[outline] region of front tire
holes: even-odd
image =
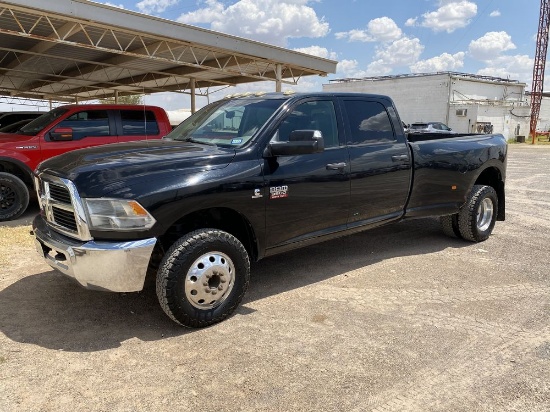
[[[16,176],[9,173],[0,172],[0,221],[14,220],[23,214],[27,208],[29,203],[29,192],[24,182]]]
[[[158,299],[165,313],[175,322],[188,327],[205,327],[221,321],[230,316],[240,303],[248,287],[250,275],[250,264],[248,255],[242,243],[229,233],[215,229],[202,229],[187,234],[174,243],[162,260],[157,274],[156,289]]]
[[[486,240],[491,234],[495,224],[498,210],[498,198],[496,192],[492,187],[483,185],[474,185],[466,203],[459,212],[458,217],[458,225],[461,236],[466,240],[474,242],[480,242]]]

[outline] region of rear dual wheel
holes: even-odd
[[[474,185],[470,193],[466,202],[457,214],[446,216],[440,218],[441,225],[444,233],[450,236],[456,236],[472,242],[480,242],[486,240],[492,233],[496,220],[498,208],[498,197],[494,188],[484,185]]]
[[[458,214],[449,215],[440,217],[440,221],[441,227],[445,235],[452,237],[456,237],[461,238],[461,237],[458,225]]]

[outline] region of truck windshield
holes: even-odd
[[[241,147],[247,143],[285,101],[285,99],[248,98],[250,99],[222,100],[208,105],[187,119],[164,138],[180,141],[188,141],[225,147]]]
[[[63,108],[57,108],[38,117],[21,128],[17,133],[26,135],[33,136],[37,134],[56,119],[58,118],[68,111],[67,109]]]

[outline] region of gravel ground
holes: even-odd
[[[152,290],[128,295],[86,291],[42,263],[31,244],[16,236],[1,252],[10,263],[0,268],[0,411],[133,411],[137,410],[310,411],[550,411],[550,303],[549,256],[550,146],[511,145],[508,166],[506,222],[499,222],[488,241],[476,245],[443,236],[435,219],[408,221],[263,260],[253,265],[250,289],[236,315],[218,325],[200,330],[181,329],[164,315]],[[29,215],[0,229],[0,236],[12,238],[12,228],[28,232]]]

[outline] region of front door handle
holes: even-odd
[[[405,161],[409,159],[409,156],[407,155],[395,155],[391,157],[393,162],[401,161]]]
[[[346,166],[347,165],[345,162],[341,162],[339,163],[330,163],[326,165],[326,169],[329,170],[343,170]]]

